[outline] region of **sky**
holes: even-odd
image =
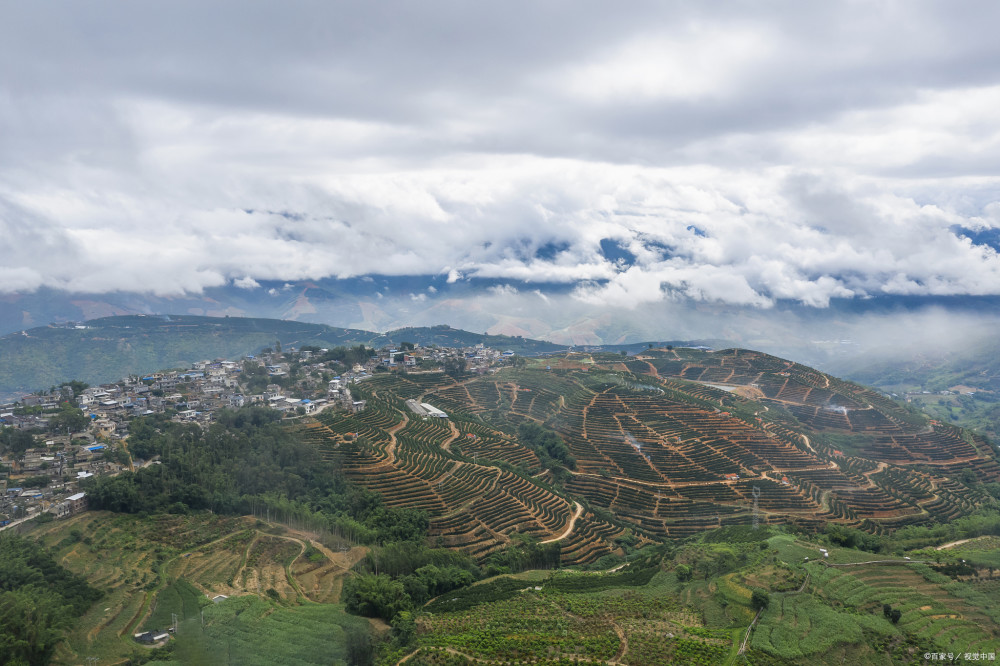
[[[253,291],[263,282],[384,275],[442,277],[445,284],[487,279],[493,300],[516,294],[545,305],[547,285],[577,307],[637,309],[683,303],[765,311],[786,302],[821,311],[838,299],[1000,295],[1000,39],[1000,4],[993,2],[633,2],[401,2],[0,2],[0,234],[7,248],[0,260],[0,296],[48,289],[77,293],[129,292],[171,297],[229,285]]]

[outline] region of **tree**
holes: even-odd
[[[404,646],[411,642],[416,632],[416,624],[411,611],[402,611],[392,619],[391,625],[393,634],[399,645]]]
[[[444,360],[444,372],[453,377],[458,377],[464,374],[466,369],[466,363],[464,358],[457,358],[451,357]]]
[[[78,432],[85,430],[89,422],[89,420],[80,409],[73,406],[69,403],[63,403],[58,413],[50,419],[50,427],[56,431],[69,433]]]
[[[11,427],[0,428],[0,450],[5,450],[10,453],[21,454],[26,450],[34,446],[34,439],[30,433]]]
[[[390,622],[400,611],[409,610],[412,605],[411,599],[406,593],[403,583],[381,573],[381,575],[362,575],[349,578],[344,582],[342,596],[348,612],[367,617],[379,617]]]
[[[901,618],[901,611],[898,609],[892,609],[890,616],[890,620],[894,623],[892,624],[897,624]]]
[[[61,383],[60,387],[70,389],[74,398],[83,393],[89,386],[88,384],[77,380],[72,380],[72,381]]]
[[[535,452],[543,466],[547,468],[552,468],[559,464],[563,465],[569,469],[576,469],[576,460],[572,455],[568,447],[558,434],[554,431],[532,422],[527,422],[518,426],[517,435],[520,442],[527,448]]]
[[[51,553],[38,544],[15,535],[4,533],[0,535],[0,627],[0,664],[47,664],[62,637],[61,630],[71,624],[73,618],[83,614],[91,604],[102,596],[101,592],[89,586],[84,578],[71,573],[56,563]]]
[[[751,607],[756,610],[761,610],[768,607],[769,603],[769,595],[766,591],[759,589],[754,589],[751,596]]]
[[[365,627],[353,624],[348,624],[343,627],[344,631],[347,662],[353,665],[363,665],[372,664],[374,660],[374,652],[375,646],[373,645],[370,631]]]

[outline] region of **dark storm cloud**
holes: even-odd
[[[46,286],[74,291],[127,290],[177,294],[229,283],[252,289],[259,281],[384,274],[468,276],[573,285],[580,303],[629,305],[678,299],[770,307],[784,299],[824,307],[831,299],[890,294],[992,294],[1000,292],[1000,262],[995,251],[951,231],[1000,228],[998,175],[1000,83],[1000,6],[987,2],[770,3],[633,3],[625,10],[607,3],[244,3],[5,3],[0,9],[0,180],[5,231],[39,251],[0,265],[0,293]],[[631,258],[626,263],[606,254],[608,242]]]

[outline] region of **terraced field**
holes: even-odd
[[[1000,642],[1000,602],[995,595],[987,594],[935,572],[927,565],[919,563],[899,565],[869,564],[826,568],[817,563],[808,566],[814,593],[827,602],[851,609],[862,617],[868,617],[867,624],[879,625],[878,609],[885,603],[903,612],[897,628],[918,638],[923,645],[947,652],[995,652]]]
[[[352,479],[384,495],[388,503],[425,509],[432,518],[432,533],[444,543],[483,558],[521,531],[546,541],[564,535],[577,498],[589,508],[561,542],[565,564],[587,563],[616,548],[615,540],[628,527],[641,538],[684,537],[712,527],[751,523],[755,503],[762,523],[792,523],[808,529],[832,521],[877,532],[911,524],[949,520],[991,500],[981,490],[958,481],[966,468],[982,481],[1000,480],[996,451],[984,440],[954,427],[934,423],[875,392],[776,357],[744,351],[651,350],[631,359],[545,360],[490,375],[457,380],[441,373],[384,375],[355,389],[368,399],[368,408],[356,415],[326,412],[300,431]],[[539,458],[516,439],[516,427],[529,420],[557,430],[576,460],[576,467],[558,489],[545,484]],[[413,398],[445,410],[450,419],[429,419],[409,412],[403,401]],[[600,517],[597,508],[610,510],[617,518],[614,523]]]
[[[676,602],[659,584],[665,574],[651,571],[639,580],[624,580],[629,574],[613,575],[591,574],[558,575],[535,581],[510,581],[518,588],[462,611],[449,612],[443,607],[421,617],[418,630],[417,647],[408,660],[418,664],[438,664],[438,658],[449,655],[459,658],[454,663],[472,663],[482,660],[492,663],[604,663],[637,665],[721,663],[730,652],[732,640],[730,631],[707,629],[699,613]],[[477,585],[465,592],[474,597]]]
[[[107,591],[106,596],[92,607],[57,650],[53,663],[76,664],[91,656],[118,663],[141,648],[130,637],[141,630],[165,630],[176,612],[179,621],[196,618],[214,596],[270,598],[289,604],[318,602],[325,604],[338,602],[343,574],[364,555],[365,548],[337,554],[301,534],[275,530],[251,518],[221,517],[208,514],[189,516],[161,515],[147,518],[103,512],[88,512],[63,520],[39,525],[29,534],[57,552],[58,561],[72,571],[85,575],[91,584]]]

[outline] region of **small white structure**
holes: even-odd
[[[429,416],[437,418],[448,418],[447,414],[443,411],[433,406],[428,403],[421,403],[421,405],[428,414]]]

